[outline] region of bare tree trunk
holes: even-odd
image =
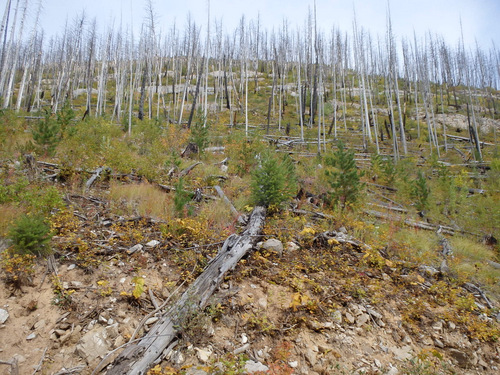
[[[227,272],[233,269],[239,261],[243,257],[252,249],[260,234],[264,223],[266,211],[263,207],[257,206],[250,216],[248,224],[244,232],[240,235],[231,235],[225,242],[218,254],[208,265],[203,272],[189,287],[179,300],[163,314],[159,320],[139,342],[132,344],[121,353],[115,360],[112,368],[106,373],[110,375],[134,375],[145,374],[153,362],[157,360],[168,346],[181,331],[182,324],[196,312],[202,310],[208,305],[210,297],[217,289]]]

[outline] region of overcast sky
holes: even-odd
[[[482,48],[488,49],[492,47],[492,41],[500,49],[500,0],[391,0],[390,7],[394,34],[399,38],[406,36],[413,38],[413,30],[421,39],[429,32],[443,36],[450,46],[455,46],[460,38],[460,20],[461,18],[466,46],[474,47],[476,39]],[[145,18],[145,0],[42,0],[43,10],[41,17],[41,25],[48,37],[64,30],[65,20],[72,21],[84,11],[89,19],[96,18],[98,26],[101,31],[114,21],[117,26],[121,18],[123,25],[132,23],[137,31]],[[233,31],[243,14],[247,19],[256,19],[260,14],[261,23],[268,29],[280,27],[285,18],[292,27],[303,26],[309,9],[313,9],[314,0],[210,0],[211,19],[221,20],[226,30]],[[386,24],[387,0],[316,0],[318,27],[327,33],[334,26],[351,34],[355,8],[358,24],[375,35],[384,36]],[[208,0],[153,0],[153,5],[157,15],[158,26],[167,31],[175,20],[178,27],[184,27],[189,12],[199,26],[206,27],[208,4]],[[33,5],[37,0],[29,0]]]

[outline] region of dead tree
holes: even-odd
[[[253,210],[246,228],[241,235],[231,235],[225,242],[217,255],[208,265],[203,272],[190,286],[173,306],[162,315],[158,321],[140,341],[129,346],[116,358],[107,374],[112,375],[142,375],[146,373],[151,364],[157,360],[169,345],[181,331],[182,323],[197,311],[202,310],[207,306],[210,298],[216,290],[227,272],[234,269],[240,259],[250,251],[256,242],[261,232],[264,223],[266,212],[266,208],[258,206]]]

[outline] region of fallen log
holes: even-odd
[[[230,208],[231,212],[235,218],[239,218],[241,216],[232,203],[227,197],[223,191],[220,186],[216,185],[215,184],[214,188],[220,197],[226,204],[229,208]]]
[[[104,169],[104,167],[98,167],[93,174],[87,181],[85,185],[85,188],[86,190],[90,188],[96,180],[100,177],[101,173]]]
[[[419,229],[429,230],[432,231],[438,231],[441,227],[441,232],[446,234],[453,235],[457,233],[465,234],[469,234],[477,236],[477,234],[466,231],[462,229],[457,229],[447,226],[437,225],[421,221],[411,219],[395,214],[389,214],[373,210],[368,210],[362,210],[366,214],[377,218],[395,222],[403,222],[405,225]]]
[[[265,219],[266,211],[264,207],[257,206],[251,213],[247,227],[241,235],[232,235],[227,238],[219,252],[202,273],[188,288],[176,303],[160,317],[158,321],[140,341],[129,346],[115,359],[107,373],[109,375],[144,375],[148,369],[160,356],[181,331],[182,323],[196,312],[205,308],[208,304],[209,299],[216,290],[227,272],[234,269],[240,259],[250,251],[256,242],[261,232]]]

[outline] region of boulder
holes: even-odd
[[[248,360],[245,364],[245,369],[246,373],[251,374],[255,373],[256,372],[266,372],[270,369],[268,367],[260,362],[256,362],[251,360]]]
[[[89,364],[94,363],[96,360],[101,359],[106,355],[110,348],[112,344],[110,336],[108,332],[107,327],[99,327],[86,333],[79,341],[76,347],[76,353],[85,360]]]
[[[283,244],[280,240],[276,239],[268,239],[262,244],[262,248],[269,251],[277,253],[278,256],[281,257],[283,253]]]

